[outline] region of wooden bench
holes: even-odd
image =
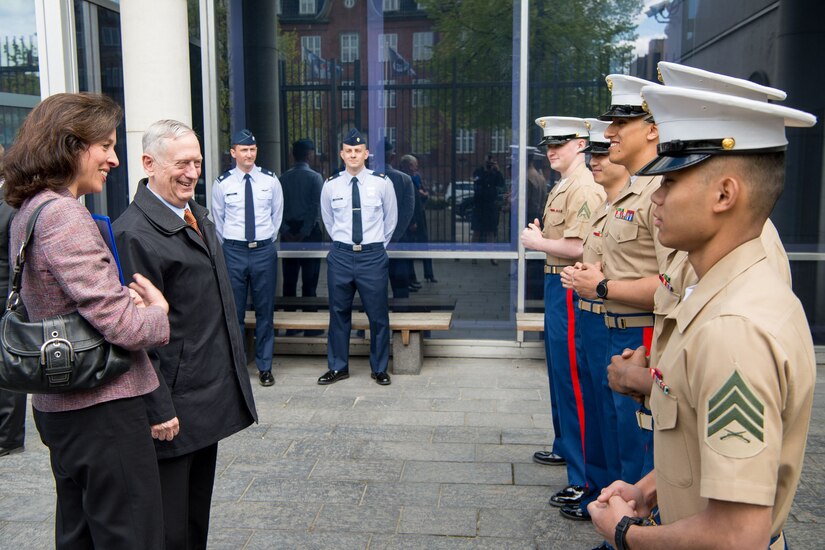
[[[441,296],[425,296],[413,295],[408,298],[388,298],[388,304],[390,312],[418,312],[441,311],[454,311],[456,304],[456,298]],[[278,296],[275,300],[275,311],[296,311],[301,310],[306,311],[329,310],[329,299],[323,296],[313,297],[290,297]],[[363,311],[363,306],[359,296],[355,296],[353,302],[353,311]]]
[[[390,312],[390,328],[392,335],[393,374],[420,374],[423,358],[422,331],[449,330],[452,319],[452,311],[432,311],[428,312]],[[328,311],[314,312],[288,311],[278,311],[273,314],[273,325],[275,329],[310,330],[328,330],[329,315]],[[369,330],[369,322],[364,312],[352,312],[352,328],[356,330]],[[256,324],[254,311],[247,311],[245,318],[245,325],[248,335],[253,332]]]
[[[517,314],[517,331],[534,332],[544,332],[544,313],[534,313],[522,312]]]

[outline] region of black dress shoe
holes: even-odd
[[[419,291],[420,289],[420,287],[416,287],[410,286],[408,287],[408,291],[414,293]]]
[[[337,371],[329,370],[323,375],[318,379],[318,385],[326,385],[334,383],[340,380],[343,380],[349,378],[348,370]]]
[[[390,375],[386,372],[377,372],[379,373],[372,372],[371,377],[380,385],[391,385]]]
[[[437,283],[438,281],[433,277],[428,277],[430,278],[426,278],[426,282],[427,281],[431,283]]]
[[[8,448],[4,447],[0,447],[0,457],[15,454],[22,453],[24,450],[24,445],[21,444],[20,446]]]
[[[565,465],[566,461],[563,457],[553,452],[549,451],[539,451],[534,453],[533,457],[533,461],[540,464],[549,465]]]
[[[584,487],[572,485],[570,485],[555,494],[549,499],[549,503],[553,506],[559,507],[578,506],[582,499],[585,493]]]
[[[560,508],[559,512],[562,517],[575,521],[590,521],[591,517],[586,509],[579,505],[573,506],[567,506]]]
[[[421,288],[421,283],[417,281],[411,281],[409,284],[410,287]]]
[[[274,385],[275,380],[272,374],[271,370],[269,371],[263,371],[259,373],[259,381],[261,385],[266,387]]]

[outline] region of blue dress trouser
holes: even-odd
[[[635,483],[653,469],[653,432],[639,427],[636,412],[640,407],[639,403],[627,396],[612,391],[607,384],[606,369],[613,355],[620,355],[626,348],[635,349],[644,344],[644,331],[652,329],[634,328],[621,329],[613,328],[608,329],[608,346],[605,358],[605,373],[602,390],[602,399],[608,404],[612,403],[612,410],[606,411],[605,432],[615,430],[615,434],[610,432],[605,438],[605,452],[612,480],[622,480],[629,483]]]
[[[608,340],[608,330],[605,324],[603,315],[583,310],[579,313],[578,323],[576,327],[576,342],[579,365],[580,381],[583,396],[585,416],[585,472],[588,491],[581,504],[583,508],[590,502],[596,499],[601,489],[607,487],[614,479],[610,479],[605,452],[605,431],[602,426],[604,421],[606,404],[601,396],[602,381],[606,381],[606,366],[604,362]]]
[[[273,317],[277,275],[277,251],[272,241],[267,241],[255,248],[249,248],[244,244],[238,244],[226,240],[223,244],[223,250],[233,292],[238,320],[243,334],[245,326],[244,320],[248,294],[251,288],[253,304],[256,315],[255,344],[255,361],[259,372],[270,371],[272,366],[274,339]]]
[[[586,486],[583,449],[583,420],[584,409],[579,381],[575,347],[575,325],[579,313],[577,296],[573,291],[562,288],[559,274],[545,274],[545,347],[550,385],[551,407],[555,437],[552,451],[564,457],[567,463],[568,485]]]
[[[370,365],[373,373],[386,372],[388,367],[390,338],[388,300],[388,270],[389,258],[382,244],[372,245],[359,252],[351,251],[334,243],[327,257],[327,273],[330,308],[330,318],[328,338],[328,369],[336,371],[347,371],[348,367],[350,334],[352,326],[352,305],[355,291],[358,291],[370,324]]]

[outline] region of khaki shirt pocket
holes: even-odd
[[[551,226],[557,226],[563,224],[565,221],[565,216],[563,212],[551,211],[546,211],[544,219],[544,224]]]
[[[638,235],[638,225],[632,222],[618,221],[614,226],[610,228],[609,236],[618,243],[623,243],[636,240]]]
[[[672,394],[666,394],[654,385],[651,396],[650,403],[652,411],[655,434],[656,474],[671,484],[680,487],[689,487],[693,484],[692,467],[685,438],[685,430],[677,429],[679,405],[677,397]]]

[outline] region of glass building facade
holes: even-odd
[[[822,71],[810,66],[809,55],[825,31],[817,26],[825,7],[812,0],[761,0],[722,3],[705,0],[554,2],[547,0],[445,2],[437,0],[214,0],[204,15],[197,0],[188,0],[193,124],[202,133],[205,109],[217,112],[220,172],[230,167],[228,135],[246,126],[259,138],[258,164],[280,174],[291,166],[291,143],[309,137],[317,146],[312,166],[326,178],[340,170],[339,147],[342,136],[355,126],[369,138],[371,167],[382,171],[388,161],[383,143],[392,144],[398,158],[415,155],[426,194],[422,224],[390,248],[391,257],[411,260],[422,288],[414,294],[414,301],[454,305],[453,329],[430,335],[431,339],[525,342],[538,336],[516,331],[516,312],[542,310],[542,256],[519,246],[520,229],[542,213],[544,197],[556,181],[542,152],[533,148],[541,136],[532,120],[545,115],[592,117],[604,111],[610,100],[603,78],[614,71],[656,80],[656,63],[663,58],[785,89],[789,93],[785,104],[823,116]],[[824,250],[822,122],[816,128],[790,131],[786,190],[773,216],[791,258],[795,290],[805,305],[817,345],[825,343],[825,287],[821,273]],[[79,89],[98,91],[124,101],[118,2],[74,0]],[[36,51],[31,34],[0,36],[0,141],[11,143],[17,124],[38,99]],[[204,106],[199,28],[201,15],[215,32],[217,97]],[[89,208],[117,217],[129,202],[125,169],[109,181],[105,194],[92,200]],[[325,257],[327,242],[311,244],[280,243],[281,257]],[[500,186],[482,197],[474,183],[485,169],[500,172]],[[209,181],[218,174],[205,174],[197,199],[207,204]],[[424,281],[424,262],[431,263],[434,283]],[[326,296],[324,265],[317,295]]]

